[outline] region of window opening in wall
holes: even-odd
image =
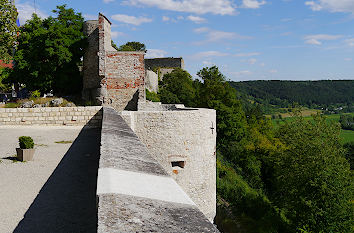
[[[173,161],[171,162],[172,168],[179,168],[177,167],[181,168],[184,168],[185,164],[185,161]]]

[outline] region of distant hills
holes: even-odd
[[[342,104],[346,106],[354,105],[354,80],[338,80],[330,81],[332,80],[310,81],[280,81],[272,80],[270,81],[254,81],[230,82],[230,85],[238,91],[240,96],[249,98],[259,103],[266,104],[275,105],[279,107],[287,107],[291,104],[296,103],[306,107],[315,108],[326,106]]]

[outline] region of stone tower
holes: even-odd
[[[137,106],[138,100],[145,100],[145,87],[144,80],[145,76],[144,53],[139,51],[128,52],[118,51],[111,46],[111,22],[103,15],[99,13],[99,19],[86,21],[84,25],[84,32],[88,39],[89,44],[84,55],[83,68],[83,98],[87,101],[91,101],[95,104],[114,107],[117,111],[128,110],[137,110]]]

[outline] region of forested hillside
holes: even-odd
[[[309,121],[296,114],[291,121],[285,121],[276,128],[272,123],[271,119],[265,117],[260,110],[261,104],[254,104],[251,100],[246,107],[239,98],[239,93],[226,82],[226,78],[216,66],[204,68],[197,73],[199,79],[193,80],[191,75],[185,70],[177,69],[163,77],[159,84],[159,93],[147,92],[147,99],[169,103],[183,103],[187,106],[191,107],[214,108],[217,112],[217,197],[218,209],[215,223],[220,231],[226,233],[257,233],[261,232],[266,233],[285,232],[294,233],[331,232],[341,233],[352,232],[352,206],[353,188],[351,178],[353,173],[350,169],[353,159],[353,144],[347,144],[343,146],[340,140],[340,124],[329,120],[324,115],[316,115]],[[351,125],[351,117],[342,118],[343,124]]]
[[[313,81],[285,81],[273,80],[269,81],[261,80],[258,81],[230,82],[230,85],[243,95],[249,95],[257,102],[264,104],[270,104],[285,108],[290,106],[295,102],[303,106],[314,108],[325,107],[338,104],[346,106],[354,105],[354,80],[337,80],[333,81],[329,80]]]

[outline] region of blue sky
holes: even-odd
[[[232,81],[257,80],[307,80],[330,79],[354,79],[354,0],[121,0],[61,0],[57,1],[51,0],[16,0],[16,5],[19,11],[21,24],[30,17],[35,8],[40,16],[45,17],[52,14],[51,11],[58,5],[64,4],[82,13],[85,19],[96,19],[99,12],[105,14],[112,22],[112,31],[113,39],[118,46],[129,41],[137,41],[145,43],[148,50],[147,57],[184,57],[186,68],[195,78],[197,72],[205,66],[217,65],[225,76]]]

